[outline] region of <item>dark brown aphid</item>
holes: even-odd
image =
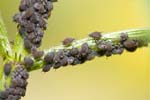
[[[122,54],[124,50],[124,48],[118,47],[119,48],[114,48],[112,51],[113,54]]]
[[[7,98],[8,97],[8,93],[5,91],[0,91],[0,100],[3,100]]]
[[[127,49],[125,50],[131,51],[131,52],[136,50],[138,46],[138,42],[134,40],[125,40],[127,41],[123,42],[123,46]]]
[[[55,52],[50,52],[46,54],[44,58],[44,61],[48,63],[52,63],[53,61],[54,55],[55,57]]]
[[[6,63],[4,66],[4,72],[7,77],[10,73],[12,68],[12,65],[9,63]]]
[[[83,57],[87,56],[87,55],[90,51],[90,49],[87,43],[85,43],[81,45],[80,52]]]
[[[76,39],[72,38],[68,37],[70,38],[65,38],[62,42],[64,46],[68,46],[72,44],[71,43]]]
[[[74,57],[68,57],[67,62],[69,65],[72,65],[75,59]]]
[[[44,55],[44,51],[35,51],[37,52],[33,52],[32,54],[35,59],[39,59],[40,58]]]
[[[20,14],[15,14],[13,17],[13,21],[19,23],[21,22],[21,18]]]
[[[86,59],[89,60],[90,60],[94,59],[97,54],[95,51],[91,51],[88,55]]]
[[[26,32],[30,33],[34,31],[35,29],[35,25],[33,23],[29,22],[27,24],[26,22],[25,30],[26,28]]]
[[[53,9],[53,5],[52,2],[47,2],[45,6],[45,8],[48,10],[46,11],[51,11]]]
[[[60,61],[61,65],[62,66],[66,66],[68,63],[68,57],[63,57],[65,58],[61,59],[61,63]]]
[[[56,63],[55,63],[53,67],[53,69],[58,69],[62,66],[60,62]]]
[[[126,33],[121,33],[120,37],[122,42],[123,41],[124,41],[128,39],[128,34]]]
[[[72,56],[76,56],[79,52],[78,48],[71,48],[73,49],[69,50],[69,54]]]
[[[43,72],[47,72],[51,69],[52,65],[53,64],[47,64],[46,66],[45,64],[42,70]]]
[[[47,23],[44,18],[40,18],[39,22],[39,26],[44,30],[46,30],[47,26],[46,27]]]
[[[27,49],[31,49],[32,48],[32,44],[28,39],[24,39],[24,47]]]
[[[34,62],[30,57],[26,57],[24,58],[24,62],[26,66],[27,67],[32,67],[34,63]]]
[[[106,57],[110,57],[112,54],[112,52],[110,51],[106,51],[105,53]]]
[[[21,0],[20,4],[19,9],[21,12],[26,10],[27,8],[28,10],[29,4],[29,0]]]
[[[111,51],[112,49],[112,44],[108,42],[103,42],[99,44],[98,47],[101,51]]]
[[[34,12],[32,8],[28,9],[22,13],[22,19],[28,19],[32,16]]]
[[[101,32],[94,32],[90,34],[89,33],[89,37],[91,37],[95,39],[100,39],[102,37]]]

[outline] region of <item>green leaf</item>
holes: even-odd
[[[7,32],[2,19],[0,15],[0,54],[1,56],[6,58],[10,58],[10,57],[12,54],[12,52],[9,42],[7,35]]]

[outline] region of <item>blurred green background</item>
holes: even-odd
[[[27,95],[21,100],[150,100],[150,48],[142,48],[133,53],[125,52],[122,56],[113,56],[109,58],[104,57],[102,58],[97,58],[94,60],[81,65],[75,66],[69,66],[65,68],[61,68],[57,70],[52,70],[47,73],[42,73],[41,70],[35,71],[31,73],[27,90]],[[150,11],[148,8],[148,0],[58,0],[59,2],[55,3],[54,6],[55,7],[52,13],[52,15],[48,22],[48,28],[46,32],[44,37],[43,42],[41,49],[48,48],[57,45],[59,45],[61,40],[68,36],[76,37],[74,38],[79,39],[87,36],[88,33],[95,31],[109,32],[122,30],[127,29],[134,28],[149,27],[149,15],[148,11]],[[0,11],[5,23],[8,30],[10,40],[14,39],[17,31],[16,24],[12,22],[12,15],[18,12],[18,6],[20,0],[0,0]]]

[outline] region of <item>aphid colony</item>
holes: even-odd
[[[20,13],[14,15],[13,19],[17,24],[18,22],[18,30],[20,34],[23,38],[24,40],[24,44],[25,48],[29,50],[33,47],[39,47],[41,45],[43,34],[44,36],[44,30],[46,30],[47,26],[46,27],[47,23],[46,20],[50,17],[53,6],[52,2],[56,2],[58,0],[21,0],[21,2],[19,8]]]
[[[102,36],[100,32],[94,32],[90,34],[89,33],[89,37],[93,38],[95,40],[96,44],[96,49],[92,49],[87,43],[83,43],[80,48],[76,48],[68,49],[60,50],[56,52],[54,51],[46,53],[43,58],[44,64],[42,72],[48,72],[51,68],[56,69],[60,68],[62,66],[72,65],[81,64],[85,62],[86,61],[94,59],[95,56],[104,56],[104,55],[108,57],[112,55],[113,54],[122,54],[124,50],[125,49],[130,52],[136,50],[136,49],[138,46],[138,42],[136,40],[130,39],[128,38],[128,34],[124,33],[123,32],[120,36],[119,44],[118,42],[117,44],[110,41],[104,40],[101,39]],[[62,42],[64,46],[70,46],[74,39],[72,38],[67,38]],[[67,41],[65,44],[64,41]]]
[[[125,48],[128,51],[135,51],[138,46],[138,41],[131,39],[128,38],[128,34],[124,33],[121,34],[119,42],[117,44],[112,42],[113,41],[109,41],[101,39],[102,36],[100,32],[94,32],[90,34],[89,33],[89,37],[93,39],[96,45],[95,44],[95,49],[91,48],[87,43],[83,43],[79,48],[72,47],[72,49],[63,49],[56,51],[58,52],[53,51],[49,52],[46,54],[45,55],[43,51],[37,51],[36,47],[31,49],[32,57],[24,57],[24,61],[23,61],[22,65],[17,65],[16,69],[15,70],[11,73],[12,68],[12,67],[11,63],[6,63],[4,66],[4,71],[6,78],[10,73],[12,74],[12,81],[10,86],[9,87],[6,85],[7,86],[5,91],[1,91],[0,94],[0,100],[18,100],[22,97],[20,96],[25,96],[26,88],[27,84],[27,80],[29,76],[29,75],[26,69],[30,69],[34,65],[34,61],[39,59],[41,60],[42,59],[44,63],[42,71],[44,72],[48,72],[51,68],[56,69],[60,68],[61,66],[74,65],[81,64],[85,62],[86,61],[94,59],[96,56],[100,57],[105,55],[106,56],[108,57],[112,55],[113,54],[122,54]],[[62,41],[62,42],[65,47],[68,46],[70,46],[74,40],[73,38],[67,38]]]
[[[24,66],[25,65],[17,65],[17,68],[16,66],[15,70],[12,71],[12,75],[11,78],[12,76],[11,84],[10,86],[6,86],[6,87],[5,91],[0,91],[0,100],[20,100],[22,96],[25,96],[27,84],[28,84],[27,81],[27,80],[29,77],[29,75],[27,71]]]

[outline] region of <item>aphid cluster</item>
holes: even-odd
[[[134,40],[128,38],[128,34],[123,33],[123,34],[120,35],[120,41],[116,43],[111,42],[113,41],[103,40],[101,38],[102,36],[100,32],[94,32],[88,35],[96,41],[96,48],[98,49],[92,49],[87,43],[83,43],[80,48],[74,48],[74,47],[71,49],[60,50],[56,52],[52,51],[53,52],[49,52],[45,55],[43,60],[45,64],[42,71],[44,72],[48,72],[51,68],[56,69],[60,68],[62,66],[72,65],[81,64],[85,62],[86,61],[94,59],[95,56],[99,56],[97,57],[104,56],[108,57],[111,56],[113,54],[122,54],[124,50],[125,49],[129,51],[131,51],[135,50],[138,46],[138,42]],[[63,40],[70,44],[73,41],[69,42],[68,41],[69,39],[73,39],[71,38]],[[66,46],[66,43],[62,44],[65,46]]]
[[[21,0],[21,2],[19,8],[20,13],[14,15],[13,19],[17,24],[18,22],[18,30],[20,34],[23,38],[24,40],[24,44],[25,48],[29,50],[33,47],[37,47],[37,48],[41,45],[43,34],[44,36],[44,30],[46,30],[47,26],[46,27],[47,23],[46,20],[50,17],[53,6],[52,2],[56,2],[58,0]]]
[[[23,65],[18,65],[14,71],[12,72],[12,76],[11,85],[8,87],[6,87],[5,91],[0,91],[0,100],[20,100],[22,96],[25,96],[26,91],[26,87],[28,83],[27,82],[28,77],[29,79],[29,75],[27,71],[24,67]]]

